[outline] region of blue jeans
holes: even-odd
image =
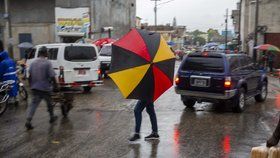
[[[149,115],[152,127],[152,129],[153,133],[157,133],[158,131],[157,122],[156,113],[155,115],[154,105],[153,103],[149,103],[144,101],[138,101],[134,109],[135,120],[136,124],[135,129],[135,133],[140,133],[141,124],[142,120],[142,112],[146,107],[146,111]]]
[[[53,117],[54,116],[53,107],[51,100],[51,97],[50,92],[46,92],[37,90],[32,90],[32,92],[33,96],[32,101],[29,107],[28,106],[27,115],[27,120],[30,121],[31,121],[38,106],[42,100],[45,100],[47,104],[49,115],[50,113],[50,117]]]

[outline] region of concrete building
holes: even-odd
[[[4,12],[4,7],[0,7],[0,40],[2,40],[3,42],[4,36],[4,31],[5,23],[4,14],[5,10]],[[0,6],[4,6],[4,1],[0,1]]]
[[[280,8],[280,1],[278,0],[259,0],[259,9],[258,28],[258,32],[257,45],[266,43],[275,45],[279,47],[280,47],[280,16],[279,12]],[[256,5],[255,1],[251,0],[242,0],[240,1],[241,5],[241,16],[240,26],[236,25],[235,24],[235,29],[239,29],[236,27],[240,27],[240,33],[241,49],[246,52],[248,52],[250,56],[251,55],[253,54],[254,38],[255,26],[255,19]]]
[[[136,17],[136,28],[141,29],[141,21],[143,19],[137,16]]]
[[[242,4],[238,3],[237,4],[237,9],[233,10],[232,9],[232,14],[231,16],[234,28],[233,32],[234,31],[233,43],[234,42],[240,44],[239,40],[240,42],[240,11],[241,13],[240,9],[240,5]]]
[[[35,45],[44,43],[65,42],[74,42],[78,39],[84,37],[90,37],[94,39],[111,36],[113,38],[119,38],[123,35],[128,32],[131,27],[135,27],[136,19],[135,21],[136,13],[136,0],[56,0],[49,0],[45,1],[33,0],[15,0],[11,1],[9,6],[12,31],[12,39],[9,39],[8,34],[7,19],[4,19],[5,8],[4,1],[0,0],[0,39],[4,40],[5,46],[8,46],[9,42],[13,44],[14,55],[16,59],[18,59],[23,56],[23,50],[19,50],[17,47],[18,44],[24,42],[29,42]]]

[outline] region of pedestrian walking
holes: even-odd
[[[28,108],[27,113],[27,120],[25,126],[28,130],[34,129],[31,123],[31,121],[38,106],[42,100],[45,100],[47,104],[48,110],[50,117],[50,121],[48,122],[52,123],[55,122],[57,118],[58,117],[54,115],[53,106],[51,100],[51,95],[52,87],[54,91],[57,91],[58,89],[57,83],[55,77],[55,73],[52,66],[50,61],[47,60],[47,56],[48,56],[46,47],[41,47],[39,51],[39,58],[35,60],[34,61],[30,66],[29,73],[30,74],[29,79],[29,83],[32,91],[33,97],[32,101]]]
[[[133,141],[135,141],[139,139],[140,139],[140,131],[142,120],[142,113],[145,108],[146,108],[146,111],[149,115],[152,127],[152,133],[146,137],[145,136],[145,140],[158,139],[159,139],[158,130],[156,114],[154,108],[154,104],[151,102],[143,101],[139,100],[141,101],[138,101],[134,109],[135,123],[136,123],[135,128],[135,134],[128,140]]]
[[[140,139],[140,131],[142,119],[142,112],[146,107],[146,110],[149,115],[152,126],[152,132],[149,136],[145,137],[145,140],[154,139],[159,139],[156,114],[153,103],[165,92],[171,87],[173,86],[174,73],[175,61],[175,57],[164,39],[160,34],[143,30],[131,29],[131,31],[117,41],[112,44],[112,58],[109,76],[116,84],[125,98],[130,99],[135,99],[139,100],[136,105],[134,110],[135,122],[135,134],[128,140],[133,141]]]
[[[267,56],[268,64],[271,74],[273,71],[274,56],[273,53],[269,52],[268,53],[268,58]]]
[[[280,137],[280,117],[276,128],[272,136],[267,142],[266,146],[269,147],[275,146],[279,143]]]
[[[10,91],[9,90],[9,95],[12,100],[13,98],[12,102],[11,100],[8,101],[14,103],[18,103],[17,99],[18,91],[18,86],[17,82],[18,80],[16,72],[16,63],[9,57],[8,52],[4,50],[3,43],[0,39],[0,81],[2,82],[6,81],[13,80],[14,82]]]

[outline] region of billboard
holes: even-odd
[[[90,19],[89,8],[64,8],[56,7],[55,10],[56,27],[56,31],[58,36],[87,36],[90,30]]]

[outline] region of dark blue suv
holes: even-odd
[[[264,102],[267,96],[267,86],[268,82],[266,74],[255,64],[252,62],[251,58],[244,54],[228,54],[211,52],[199,52],[188,55],[182,62],[180,66],[175,80],[176,84],[175,90],[177,94],[180,94],[183,102],[187,107],[193,107],[196,102],[226,103],[230,102],[233,106],[236,112],[242,112],[245,107],[245,100],[250,97],[254,97],[257,102]]]

